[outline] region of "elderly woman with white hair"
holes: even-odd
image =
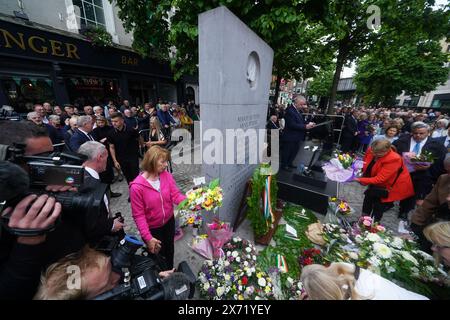
[[[447,127],[449,123],[449,120],[445,119],[441,119],[436,122],[436,127],[433,132],[431,137],[433,138],[437,138],[447,136]]]

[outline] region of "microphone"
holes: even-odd
[[[28,175],[24,169],[17,165],[7,161],[0,161],[0,202],[6,201],[10,201],[17,197],[17,196],[26,194],[29,188],[30,182]]]

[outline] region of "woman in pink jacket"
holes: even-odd
[[[170,156],[169,151],[158,146],[153,146],[146,152],[141,165],[143,171],[130,185],[130,193],[132,214],[139,231],[150,252],[156,254],[160,253],[166,260],[168,269],[173,269],[175,223],[173,204],[178,204],[185,199],[185,195],[180,192],[172,175],[166,170]]]

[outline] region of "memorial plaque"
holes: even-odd
[[[237,214],[239,205],[247,182],[260,161],[261,148],[265,134],[254,134],[254,130],[246,131],[250,129],[265,129],[269,98],[269,91],[272,74],[273,50],[230,11],[224,6],[199,14],[199,57],[200,111],[202,142],[201,148],[203,157],[202,166],[202,171],[208,182],[218,177],[221,181],[221,185],[224,191],[224,203],[218,214],[221,220],[233,223]],[[238,135],[247,132],[249,136],[244,139],[231,138]],[[230,148],[232,139],[235,147]],[[216,148],[212,148],[215,140]],[[212,162],[211,158],[217,160]]]

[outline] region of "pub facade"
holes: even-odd
[[[20,112],[30,111],[34,103],[49,102],[53,105],[75,104],[105,106],[111,99],[117,104],[127,98],[133,105],[141,105],[145,102],[161,100],[182,103],[193,96],[184,80],[174,81],[169,64],[148,58],[143,58],[128,48],[117,45],[105,48],[95,47],[80,35],[49,28],[38,24],[0,19],[0,105],[10,105]]]

